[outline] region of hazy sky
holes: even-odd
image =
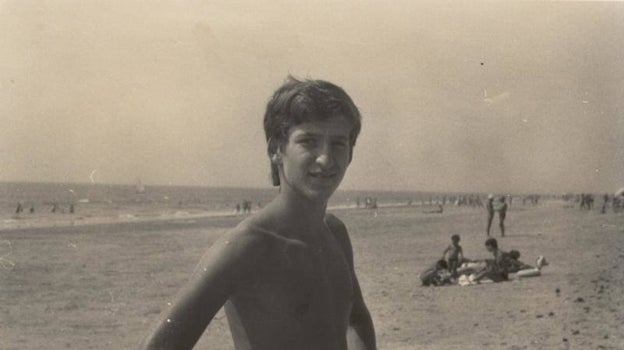
[[[34,181],[120,183],[170,184],[220,186],[269,186],[269,168],[261,122],[267,100],[288,74],[329,80],[346,88],[363,114],[363,129],[342,188],[359,189],[498,191],[611,191],[624,185],[624,3],[554,3],[367,1],[97,1],[93,0],[55,1],[0,0],[0,181]]]

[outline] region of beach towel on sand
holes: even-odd
[[[470,278],[470,276],[476,275],[474,274],[470,275],[461,275],[458,279],[457,281],[458,285],[463,286],[467,286],[481,284],[485,284],[494,283],[494,281],[486,277],[483,278],[479,281],[475,281]]]
[[[509,274],[509,280],[516,280],[521,278],[536,277],[541,275],[540,269],[535,268],[529,269],[521,270],[515,273]],[[483,284],[494,283],[494,281],[486,277],[483,278],[478,282],[471,279],[469,275],[462,275],[457,279],[457,284],[461,286],[467,286],[479,284]]]

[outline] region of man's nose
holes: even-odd
[[[326,168],[332,166],[334,161],[332,151],[331,144],[328,142],[323,142],[320,146],[318,151],[317,158],[316,160],[318,164]]]

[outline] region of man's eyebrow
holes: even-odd
[[[304,137],[317,136],[321,134],[317,133],[308,131],[304,132],[302,132],[295,135],[295,137]]]
[[[349,138],[349,136],[343,135],[339,135],[335,136],[332,136],[333,139],[340,140],[348,140]]]
[[[306,131],[299,133],[295,134],[294,138],[311,137],[318,137],[322,135],[322,133],[315,132],[311,131]],[[331,139],[340,140],[348,140],[350,136],[346,135],[331,135],[330,137]]]

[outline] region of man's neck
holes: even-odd
[[[272,208],[284,225],[299,232],[304,233],[310,230],[315,231],[324,225],[326,212],[327,202],[319,201],[314,201],[307,198],[296,192],[291,192],[281,191],[280,193],[271,204]]]

